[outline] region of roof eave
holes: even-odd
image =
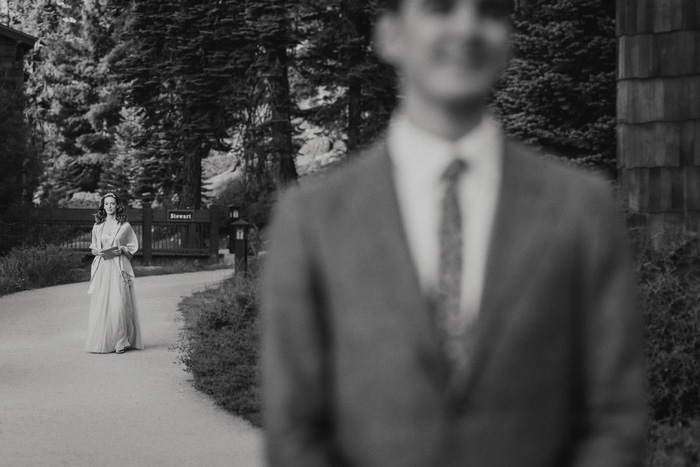
[[[38,38],[32,36],[17,30],[4,25],[0,24],[0,35],[2,35],[18,42],[26,46],[30,49],[33,48],[34,44],[37,42]]]

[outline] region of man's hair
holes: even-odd
[[[390,11],[397,12],[400,8],[404,0],[386,0],[386,9]],[[498,0],[502,2],[508,11],[509,13],[513,13],[515,7],[514,0]]]

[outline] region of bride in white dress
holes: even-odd
[[[92,264],[90,286],[87,294],[91,294],[88,325],[88,335],[85,351],[95,353],[106,353],[115,352],[119,355],[129,349],[143,349],[139,318],[133,292],[134,273],[131,264],[131,259],[138,248],[138,242],[135,232],[126,220],[125,210],[119,198],[114,193],[108,193],[102,197],[92,232],[91,252],[95,257]]]

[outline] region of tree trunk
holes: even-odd
[[[347,99],[347,122],[348,154],[354,154],[362,139],[362,112],[363,108],[362,97],[362,77],[356,69],[365,59],[365,52],[366,42],[370,35],[369,19],[367,16],[363,2],[355,0],[343,0],[340,4],[341,12],[353,32],[352,40],[346,48],[344,68],[349,69]]]
[[[184,156],[184,181],[182,197],[179,204],[182,207],[197,209],[201,209],[202,189],[202,164],[203,150],[199,140],[196,139],[186,146],[186,150]]]
[[[347,125],[348,147],[348,153],[353,154],[361,139],[361,125],[362,121],[361,117],[362,105],[361,98],[362,86],[359,77],[354,77],[350,79],[348,90],[348,105],[347,109],[348,115]]]
[[[286,47],[288,40],[287,18],[281,18],[278,39],[271,45],[272,49],[269,54],[270,64],[270,75],[268,79],[272,113],[271,132],[273,161],[276,166],[277,180],[279,184],[283,186],[296,181],[298,177],[294,160],[294,148],[292,140],[292,129],[290,116],[291,104],[290,89],[288,73],[288,57]]]

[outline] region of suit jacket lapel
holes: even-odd
[[[391,277],[377,277],[375,283],[386,288],[391,296],[400,298],[400,309],[392,311],[402,313],[400,322],[405,323],[408,329],[408,335],[412,340],[409,345],[418,345],[419,356],[425,371],[431,375],[439,390],[444,391],[447,387],[449,376],[449,365],[440,347],[437,331],[433,322],[434,313],[432,301],[422,293],[419,277],[409,248],[396,190],[393,171],[394,167],[384,144],[375,149],[374,153],[366,156],[375,158],[372,162],[376,165],[365,180],[361,202],[357,205],[364,213],[366,225],[377,226],[368,259],[375,262],[379,257],[385,264],[384,271],[391,271]]]
[[[501,343],[499,339],[509,323],[508,303],[523,286],[524,279],[535,270],[543,250],[546,246],[545,225],[541,222],[543,210],[547,209],[547,199],[542,193],[544,188],[536,176],[536,169],[526,161],[517,146],[506,140],[504,146],[503,169],[499,200],[489,248],[481,306],[477,324],[476,341],[470,366],[466,374],[452,386],[458,398],[466,398],[478,381],[480,375],[493,357],[496,349]]]

